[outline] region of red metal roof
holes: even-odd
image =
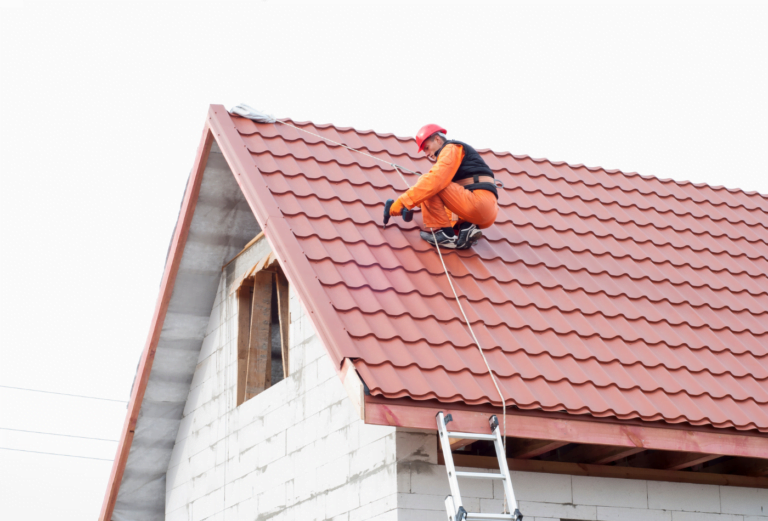
[[[472,324],[508,399],[508,406],[578,414],[768,431],[768,197],[760,194],[667,180],[484,150],[479,151],[502,183],[498,221],[472,250],[445,253],[445,260]],[[284,219],[305,258],[302,268],[286,269],[291,279],[313,294],[316,321],[334,340],[328,350],[337,363],[349,357],[373,395],[453,402],[501,404],[485,367],[461,317],[436,252],[419,238],[420,212],[410,224],[399,219],[382,230],[383,202],[406,188],[391,167],[284,125],[259,123],[231,116],[237,133],[226,131],[229,147],[245,171],[249,155],[263,181],[244,171],[246,194],[270,241],[281,240],[264,220]],[[411,138],[310,123],[293,123],[299,127],[413,170],[426,172],[431,166]],[[417,176],[404,174],[412,185]]]

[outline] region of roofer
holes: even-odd
[[[434,235],[426,231],[421,232],[421,238],[433,245],[437,242],[443,248],[467,249],[483,236],[481,229],[490,227],[495,221],[498,211],[498,196],[493,172],[474,148],[462,142],[446,139],[446,130],[435,123],[422,126],[416,136],[419,152],[423,151],[432,160],[436,162],[430,171],[420,177],[417,183],[398,198],[390,208],[390,216],[400,216],[404,208],[410,209],[420,205],[425,226],[434,230]]]

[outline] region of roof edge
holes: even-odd
[[[530,414],[508,409],[506,416],[513,428],[516,437],[580,443],[711,454],[730,456],[764,458],[768,451],[768,437],[759,434],[742,434],[685,429],[672,426],[649,426],[547,416],[542,414]],[[454,421],[453,430],[472,433],[487,433],[489,415],[494,414],[501,415],[501,408],[477,406],[466,408],[456,404],[422,404],[410,399],[389,400],[365,395],[365,424],[371,424],[431,430],[437,430],[435,417],[439,411],[452,415]]]
[[[259,170],[256,166],[231,117],[223,105],[210,105],[208,121],[216,140],[256,218],[259,223],[289,282],[297,291],[308,316],[334,363],[335,370],[340,374],[342,362],[345,356],[345,347],[352,343],[343,323],[331,306],[327,295],[316,277],[306,277],[301,274],[312,274],[313,270],[300,244],[290,227]]]
[[[211,129],[206,122],[188,181],[166,261],[159,294],[145,347],[142,353],[133,386],[125,420],[109,479],[101,511],[99,517],[99,521],[110,521],[112,516],[134,436],[134,432],[149,379],[157,346],[173,291],[199,194],[203,175],[214,139]]]

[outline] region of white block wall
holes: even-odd
[[[264,240],[238,259],[222,278],[167,475],[166,517],[169,521],[236,520],[396,520],[397,486],[396,433],[394,428],[364,425],[353,408],[329,357],[307,318],[295,292],[291,291],[290,376],[236,408],[237,303],[234,293],[229,296],[227,286],[269,251]]]
[[[270,250],[263,240],[239,258],[222,277],[167,474],[166,517],[169,521],[236,520],[445,521],[443,501],[448,489],[445,467],[438,465],[436,434],[363,424],[354,411],[331,362],[295,294],[291,291],[290,376],[256,397],[236,408],[237,305],[235,295],[227,295],[233,281]],[[768,520],[768,490],[513,472],[514,487],[526,521],[585,520],[616,521],[762,521]],[[462,481],[463,500],[469,511],[501,512],[503,489],[489,480]]]
[[[768,521],[768,490],[748,488],[649,481],[518,472],[512,472],[513,487],[526,521],[594,520],[601,521]],[[396,451],[398,458],[398,519],[410,521],[445,521],[444,499],[449,490],[445,467],[437,464],[437,445],[434,435],[398,430]],[[468,511],[493,512],[498,513],[502,510],[503,490],[500,482],[488,480],[461,480],[460,486],[465,507]],[[476,472],[480,469],[462,469]]]

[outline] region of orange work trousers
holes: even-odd
[[[439,228],[450,227],[459,222],[470,222],[475,224],[480,228],[488,228],[494,223],[498,212],[498,204],[495,196],[492,192],[485,190],[470,191],[461,185],[452,182],[444,189],[421,203],[424,225],[429,228]],[[452,219],[454,213],[459,217],[458,221]]]

